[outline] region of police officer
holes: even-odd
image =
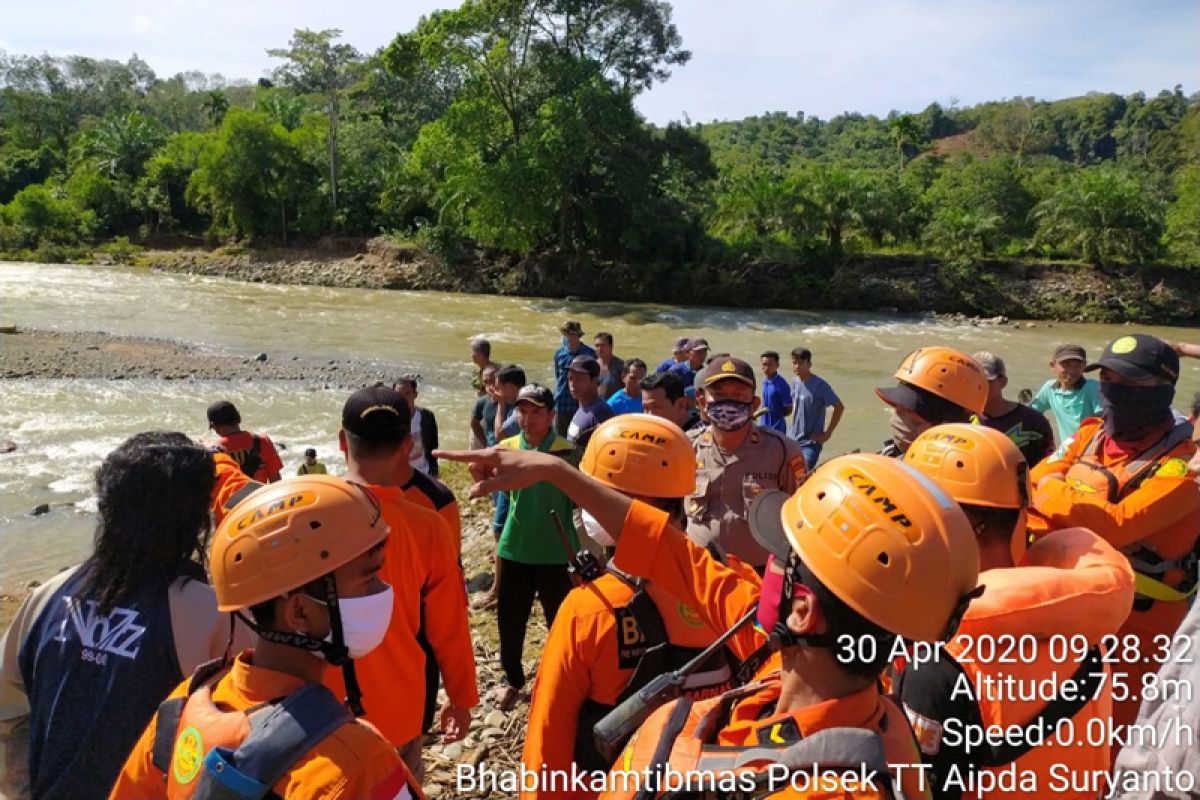
[[[753,425],[752,418],[760,403],[756,393],[756,378],[753,368],[740,358],[726,357],[714,359],[699,375],[697,399],[702,413],[710,422],[709,426],[689,433],[696,455],[697,477],[696,489],[687,502],[687,534],[702,547],[717,544],[720,549],[737,557],[761,571],[766,564],[768,553],[752,536],[747,521],[747,509],[751,501],[765,490],[778,489],[790,494],[796,489],[806,473],[803,454],[798,444],[779,432]]]

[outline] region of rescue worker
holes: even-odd
[[[898,381],[897,386],[876,388],[876,393],[891,409],[890,429],[893,437],[885,442],[881,454],[891,457],[901,457],[913,440],[928,428],[939,424],[970,421],[972,415],[984,415],[988,397],[988,383],[981,366],[965,353],[948,347],[935,346],[918,349],[908,354],[901,362],[893,377]]]
[[[1110,761],[1109,739],[1094,735],[1109,722],[1114,690],[1098,653],[1091,650],[1116,633],[1128,615],[1133,596],[1133,573],[1123,555],[1090,531],[1079,528],[1059,530],[1027,548],[1026,526],[1030,492],[1027,462],[1016,444],[1001,431],[967,423],[934,426],[914,440],[903,461],[932,479],[959,503],[977,533],[983,594],[967,610],[955,635],[936,659],[912,662],[900,675],[896,687],[932,775],[934,798],[953,800],[974,794],[962,790],[969,783],[980,784],[976,771],[1012,770],[1030,780],[984,792],[988,798],[1096,798],[1096,792],[1084,789],[1093,774],[1107,771]],[[956,738],[964,724],[982,734],[989,725],[1023,732],[998,745],[964,748]],[[1028,696],[1022,687],[1045,685],[1063,687],[1075,681],[1086,687],[1075,702],[1060,695]],[[1051,769],[1057,765],[1073,788],[1051,790]],[[1002,649],[1007,637],[1016,644],[1008,655]]]
[[[526,768],[569,771],[573,762],[581,771],[606,770],[612,765],[597,751],[591,730],[604,715],[659,674],[681,666],[714,641],[722,631],[712,629],[690,606],[661,590],[657,585],[625,574],[615,562],[610,562],[605,573],[574,588],[560,607],[546,641],[533,693],[523,759]],[[684,526],[683,501],[694,490],[696,471],[692,447],[685,433],[672,422],[646,414],[625,414],[598,426],[583,456],[580,470],[629,497],[636,497],[667,512],[672,526]],[[722,653],[688,684],[687,693],[696,698],[732,687],[731,660]],[[596,791],[526,792],[523,797],[595,798]]]
[[[209,562],[219,610],[238,613],[261,637],[256,647],[201,667],[165,700],[130,754],[111,792],[112,799],[261,796],[271,789],[280,798],[421,797],[420,791],[394,748],[372,727],[360,721],[320,682],[329,665],[341,666],[352,676],[354,662],[380,644],[391,617],[392,589],[379,578],[389,529],[376,502],[365,490],[332,476],[296,477],[253,492],[232,510],[215,533]],[[349,706],[359,706],[357,692],[351,691]]]
[[[771,488],[791,494],[807,473],[803,453],[799,444],[777,431],[752,424],[753,415],[762,401],[755,395],[756,378],[753,368],[740,358],[717,358],[699,374],[697,400],[702,413],[712,423],[707,427],[688,433],[694,447],[697,469],[696,487],[687,504],[688,535],[701,546],[715,545],[762,571],[769,554],[751,535],[747,518],[747,508],[754,497]]]
[[[781,669],[719,698],[693,703],[684,698],[655,712],[628,745],[609,776],[610,785],[632,791],[601,796],[633,796],[639,789],[637,780],[619,778],[647,767],[651,773],[666,765],[679,772],[694,770],[717,777],[729,775],[740,757],[761,776],[771,762],[806,757],[788,749],[807,740],[820,744],[847,735],[822,735],[828,728],[855,728],[884,752],[890,765],[915,765],[920,757],[902,712],[876,687],[895,637],[935,642],[949,637],[975,591],[979,556],[971,526],[958,506],[928,479],[902,463],[876,455],[850,455],[832,459],[819,468],[794,495],[766,494],[753,509],[755,535],[776,558],[761,589],[711,558],[669,523],[667,513],[625,496],[544,454],[497,449],[441,453],[445,459],[473,462],[477,473],[488,476],[470,489],[473,496],[550,480],[618,538],[617,563],[691,605],[714,629],[729,628],[757,605],[759,623],[781,649]],[[901,769],[898,778],[907,797],[928,797],[917,769]],[[836,796],[885,797],[878,785]],[[771,785],[765,794],[782,797],[805,796]],[[753,639],[762,635],[750,630],[738,635]],[[658,796],[652,786],[642,797]]]
[[[1127,555],[1134,570],[1137,596],[1121,635],[1132,634],[1139,638],[1141,647],[1119,666],[1131,687],[1140,687],[1144,675],[1158,668],[1153,656],[1156,636],[1170,637],[1183,619],[1196,589],[1197,551],[1200,532],[1200,489],[1188,464],[1198,450],[1191,440],[1192,426],[1175,418],[1171,407],[1180,366],[1178,354],[1162,339],[1141,333],[1123,336],[1110,343],[1097,361],[1087,366],[1084,371],[1099,371],[1103,417],[1085,419],[1075,436],[1065,441],[1054,455],[1040,463],[1030,474],[1035,487],[1030,529],[1037,533],[1068,527],[1087,527]],[[1132,690],[1128,699],[1116,703],[1114,718],[1121,724],[1133,723],[1140,693]]]
[[[242,430],[240,426],[242,419],[239,411],[230,400],[218,400],[209,405],[206,412],[209,427],[218,437],[217,445],[223,451],[230,455],[244,473],[259,483],[275,482],[281,480],[282,461],[270,437],[264,434],[258,434]]]

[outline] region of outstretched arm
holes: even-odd
[[[470,496],[476,499],[497,491],[510,491],[529,487],[541,481],[548,481],[565,493],[576,505],[588,511],[607,532],[617,539],[632,502],[629,498],[584,474],[561,458],[551,454],[500,447],[492,447],[481,450],[469,451],[436,450],[435,454],[438,458],[467,463],[477,482],[470,487]]]

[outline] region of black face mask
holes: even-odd
[[[1101,381],[1100,388],[1105,432],[1115,440],[1134,441],[1144,436],[1154,429],[1170,421],[1172,417],[1171,405],[1176,387],[1168,384],[1149,386],[1139,386]]]

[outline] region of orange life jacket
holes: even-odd
[[[897,796],[886,753],[896,751],[889,743],[912,749],[912,734],[900,710],[884,697],[887,719],[896,721],[878,732],[859,728],[828,728],[793,742],[771,734],[776,743],[735,747],[716,743],[735,702],[763,693],[779,695],[779,673],[707,700],[692,702],[684,698],[658,710],[632,738],[610,772],[607,789],[601,800],[628,800],[765,797],[795,800],[850,800],[886,800]],[[850,772],[866,776],[862,786],[852,786],[842,777]],[[644,777],[658,773],[662,784],[645,783]]]
[[[227,664],[221,660],[202,665],[194,674],[186,696],[167,700],[161,705],[155,721],[153,764],[166,775],[168,800],[226,800],[264,797],[295,762],[338,728],[355,720],[343,704],[323,685],[311,683],[276,701],[246,710],[226,711],[212,701],[212,687],[227,670]]]
[[[1164,438],[1134,459],[1111,467],[1102,464],[1098,456],[1105,439],[1102,427],[1097,426],[1078,459],[1070,467],[1064,477],[1068,484],[1077,491],[1087,494],[1103,494],[1109,503],[1119,503],[1138,489],[1144,481],[1154,475],[1164,464],[1177,455],[1175,451],[1190,440],[1191,425],[1178,423]],[[1142,541],[1123,549],[1134,569],[1137,593],[1142,607],[1153,601],[1185,602],[1196,592],[1198,556],[1200,552],[1200,530],[1195,530],[1194,520],[1186,518],[1176,523],[1182,538],[1195,540],[1192,550],[1179,558],[1163,559]],[[1148,532],[1147,537],[1162,531]]]

